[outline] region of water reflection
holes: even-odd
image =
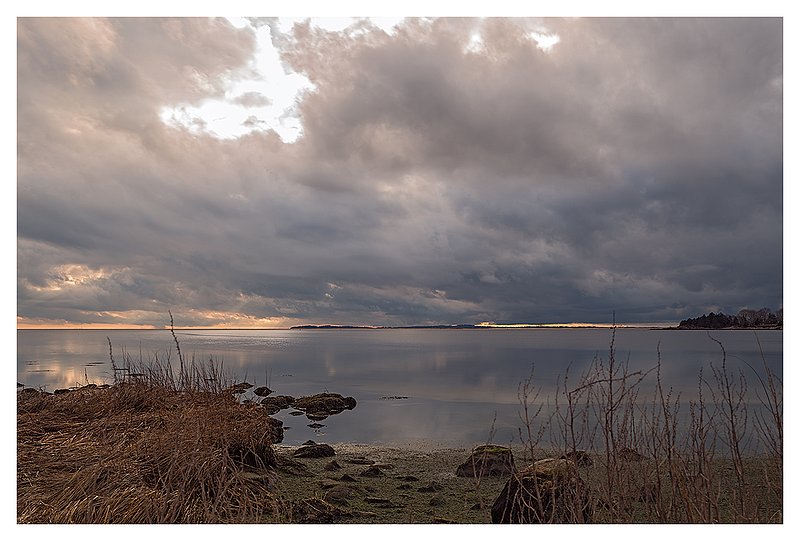
[[[183,332],[178,335],[184,355],[203,363],[213,356],[229,375],[296,397],[328,391],[356,397],[358,408],[328,418],[316,433],[304,416],[292,416],[287,409],[275,415],[292,428],[286,432],[286,443],[300,443],[306,440],[402,443],[422,439],[458,445],[484,441],[494,425],[496,442],[511,442],[519,439],[519,384],[534,370],[534,385],[541,389],[541,401],[550,397],[568,369],[571,383],[597,358],[607,360],[611,331],[604,329],[487,330],[385,330],[217,331]],[[18,382],[51,390],[91,382],[113,382],[106,338],[110,338],[118,361],[124,352],[135,358],[166,354],[174,345],[168,331],[62,331],[18,330]],[[686,400],[696,397],[700,367],[710,376],[709,363],[721,364],[721,348],[702,331],[654,331],[638,329],[619,329],[616,336],[617,360],[628,364],[628,371],[645,371],[655,367],[660,347],[663,380]],[[713,334],[726,345],[729,369],[742,369],[747,377],[753,377],[745,362],[761,371],[762,359],[753,331],[727,331]],[[782,331],[760,331],[758,335],[769,367],[782,377]],[[653,376],[644,382],[641,396],[651,393]],[[392,395],[408,396],[408,400],[396,401],[379,399]]]

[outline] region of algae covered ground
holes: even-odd
[[[283,518],[299,521],[312,521],[346,523],[424,523],[451,522],[463,524],[491,522],[490,506],[506,482],[506,477],[465,478],[456,476],[456,469],[470,454],[470,449],[442,449],[414,450],[355,444],[333,444],[336,453],[334,457],[291,459],[295,447],[276,445],[279,464],[292,459],[301,464],[301,468],[284,466],[274,490],[286,511]],[[289,511],[294,508],[293,502],[312,498],[326,501],[338,508],[312,516],[288,516]],[[341,468],[333,470],[329,467],[333,460]]]

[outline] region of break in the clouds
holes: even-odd
[[[18,315],[20,324],[165,324],[170,309],[180,325],[279,326],[301,323],[382,324],[603,321],[673,321],[705,311],[782,306],[782,24],[780,19],[415,19],[395,20],[59,19],[18,19]]]

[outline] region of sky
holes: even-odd
[[[17,326],[164,326],[171,310],[177,326],[280,327],[302,324],[413,325],[469,323],[674,322],[708,312],[783,306],[783,29],[781,19],[448,18],[432,19],[388,17],[373,20],[336,18],[21,19],[17,20]]]

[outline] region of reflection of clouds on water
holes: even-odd
[[[508,441],[519,425],[519,384],[533,372],[533,387],[541,390],[539,402],[549,401],[569,366],[569,389],[579,385],[580,375],[589,368],[595,355],[606,363],[611,332],[606,329],[454,330],[234,331],[203,331],[201,337],[190,333],[179,335],[183,352],[194,353],[198,362],[207,362],[210,356],[223,361],[225,373],[261,386],[269,376],[269,387],[277,393],[299,397],[328,390],[357,398],[357,409],[327,418],[323,436],[329,441],[384,441],[419,438],[473,442],[485,440],[494,412],[498,411],[498,441]],[[29,386],[47,385],[49,390],[84,382],[84,369],[94,384],[114,381],[108,361],[107,335],[111,338],[116,357],[123,348],[138,358],[140,342],[145,357],[156,351],[160,355],[174,346],[167,331],[22,331],[18,333],[18,381]],[[685,401],[696,398],[700,367],[707,380],[712,377],[709,363],[721,366],[721,350],[704,332],[621,329],[616,334],[617,361],[628,364],[629,372],[649,370],[657,365],[660,342],[662,381]],[[749,379],[753,375],[744,360],[763,373],[761,357],[752,331],[728,331],[713,334],[725,344],[729,370],[742,369]],[[782,377],[782,331],[767,331],[758,335],[770,368]],[[287,442],[313,439],[313,431],[284,411],[277,415],[293,428],[286,433]],[[651,400],[656,377],[654,372],[641,384],[640,400]],[[378,400],[383,396],[409,396],[403,401]]]

